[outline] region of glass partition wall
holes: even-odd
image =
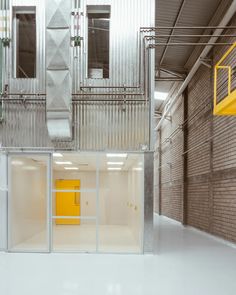
[[[49,155],[29,154],[30,155],[18,154],[9,156],[8,161],[9,188],[8,199],[8,247],[9,251],[30,252],[49,252],[49,185],[50,181],[49,172]]]
[[[8,233],[8,247],[9,251],[42,252],[46,251],[61,252],[90,252],[119,253],[141,253],[143,237],[143,205],[144,201],[143,188],[144,177],[143,168],[143,154],[124,154],[86,153],[58,153],[51,155],[31,155],[21,154],[11,155],[8,160],[9,172]]]

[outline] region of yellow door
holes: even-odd
[[[76,216],[76,217],[80,216],[80,193],[78,192],[57,192],[56,195],[56,216]],[[80,188],[80,180],[56,180],[56,189],[59,190],[79,190]],[[56,224],[65,225],[76,225],[80,224],[80,219],[66,219],[58,218],[60,219],[56,219]]]

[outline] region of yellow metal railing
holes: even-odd
[[[231,92],[232,78],[232,66],[226,65],[222,65],[222,64],[225,60],[236,47],[236,41],[222,57],[219,62],[215,65],[214,72],[214,115],[236,115],[236,90],[232,91]],[[228,71],[228,81],[227,85],[228,91],[227,96],[222,99],[218,104],[217,99],[218,74],[218,71],[223,69]]]

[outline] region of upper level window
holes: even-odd
[[[14,7],[13,12],[13,30],[14,50],[13,54],[14,68],[14,78],[36,78],[36,7]]]
[[[105,5],[103,6],[98,6],[93,5],[87,6],[88,18],[88,78],[99,79],[105,78],[109,78],[109,50],[110,28],[110,6]]]

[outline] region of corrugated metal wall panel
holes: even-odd
[[[149,141],[149,104],[145,102],[97,102],[78,102],[74,103],[73,111],[74,129],[74,138],[72,142],[52,142],[49,140],[46,126],[45,107],[45,102],[5,102],[3,106],[3,113],[4,119],[2,124],[0,124],[0,141],[4,147],[52,147],[69,149],[92,150],[141,150],[143,145],[148,145]]]
[[[9,85],[9,89],[10,93],[25,93],[29,94],[38,93],[45,93],[45,75],[46,71],[45,64],[45,0],[11,0],[10,7],[9,15],[10,23],[10,33],[13,37],[12,19],[13,11],[13,6],[36,6],[37,30],[37,38],[36,42],[37,48],[37,58],[36,79],[15,79],[13,73],[13,49],[13,42],[10,43],[10,47],[6,47],[5,53],[7,62],[6,67],[6,79],[5,83]]]
[[[81,24],[81,34],[84,39],[81,50],[81,60],[83,60],[82,71],[82,80],[80,81],[83,86],[107,86],[105,87],[114,86],[139,86],[140,83],[139,78],[140,61],[141,56],[140,47],[140,39],[139,28],[142,27],[155,25],[155,0],[121,0],[117,1],[107,0],[83,0],[81,3],[81,9],[84,13]],[[110,38],[110,79],[87,79],[86,75],[87,71],[87,31],[86,6],[89,5],[111,5]]]

